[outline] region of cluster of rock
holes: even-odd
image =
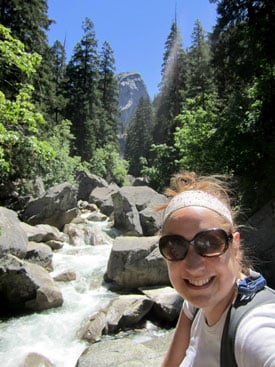
[[[167,199],[147,186],[134,186],[120,188],[115,185],[109,185],[97,176],[81,173],[79,177],[78,189],[67,182],[53,187],[36,198],[20,199],[16,205],[20,209],[16,211],[0,206],[0,296],[1,300],[0,311],[1,315],[16,315],[27,312],[35,312],[63,305],[63,298],[57,282],[74,280],[77,275],[72,272],[51,276],[53,252],[59,250],[66,242],[76,246],[83,244],[97,245],[109,243],[113,244],[106,273],[103,281],[118,292],[122,290],[128,294],[121,295],[117,292],[117,297],[104,309],[98,311],[81,330],[82,338],[92,343],[101,339],[103,334],[117,333],[123,329],[135,328],[147,317],[158,317],[164,321],[175,322],[181,306],[182,300],[170,286],[166,266],[158,251],[156,235],[161,225],[161,214],[154,210]],[[111,229],[116,229],[115,239],[106,233],[86,224],[90,221],[101,221],[108,220]],[[37,354],[27,358],[38,358]]]
[[[100,340],[104,334],[112,334],[131,328],[142,327],[144,320],[153,318],[164,323],[175,324],[183,302],[170,285],[166,264],[158,250],[158,232],[161,226],[162,214],[156,209],[166,202],[167,198],[145,185],[137,187],[135,182],[130,186],[121,188],[113,184],[108,185],[106,181],[92,174],[79,173],[77,188],[68,183],[55,186],[36,198],[21,199],[21,205],[17,203],[18,212],[0,206],[0,313],[14,315],[24,312],[34,312],[61,306],[63,302],[62,294],[56,282],[74,280],[76,275],[72,272],[51,276],[53,251],[58,251],[66,242],[76,246],[83,244],[97,245],[111,243],[112,248],[103,282],[117,293],[117,297],[105,308],[98,311],[81,330],[81,337],[92,344]],[[262,249],[265,248],[271,260],[268,269],[268,283],[274,287],[274,207],[275,202],[271,201],[263,210],[264,216],[257,214],[250,221],[258,226],[257,236],[249,237],[249,233],[243,232],[249,244],[257,241],[258,253],[263,253]],[[101,221],[107,219],[111,230],[117,232],[112,236],[85,224],[90,221]],[[78,366],[88,366],[94,355],[89,348],[78,362]],[[91,348],[100,348],[96,343]]]

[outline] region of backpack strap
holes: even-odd
[[[250,298],[238,296],[235,302],[231,307],[228,312],[224,326],[221,344],[220,359],[220,363],[221,367],[237,367],[234,351],[236,332],[239,324],[243,317],[249,312],[258,306],[265,304],[275,303],[275,291],[270,288],[265,286],[251,297]]]

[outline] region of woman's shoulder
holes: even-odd
[[[244,316],[240,323],[236,332],[235,347],[235,356],[239,367],[249,366],[252,367],[264,366],[269,367],[275,367],[275,342],[274,344],[275,336],[275,303],[259,305],[253,309]]]

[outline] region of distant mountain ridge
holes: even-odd
[[[120,132],[122,134],[124,134],[132,116],[136,110],[140,98],[148,96],[147,88],[141,76],[138,72],[125,72],[117,74],[117,78],[119,90],[119,104],[118,106],[121,113],[120,119],[122,123],[122,126]]]

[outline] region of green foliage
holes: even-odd
[[[209,173],[216,169],[217,164],[216,163],[218,157],[215,154],[215,150],[217,146],[215,139],[217,115],[214,97],[204,95],[191,99],[187,99],[185,106],[180,114],[177,118],[179,125],[174,135],[175,139],[175,147],[178,151],[178,162],[181,168],[185,170],[193,170],[200,172]]]
[[[157,145],[153,144],[150,149],[151,153],[150,161],[143,157],[141,159],[142,168],[141,173],[146,178],[149,183],[151,187],[158,191],[163,191],[164,188],[169,185],[170,179],[172,175],[178,170],[177,161],[176,163],[177,150],[173,147],[169,146],[165,144],[161,144]]]
[[[11,30],[12,36],[24,44],[25,51],[31,54],[38,53],[41,57],[41,63],[35,68],[36,72],[29,75],[30,79],[26,79],[26,75],[20,73],[18,68],[1,69],[1,79],[2,84],[0,88],[7,98],[14,99],[18,92],[17,83],[24,83],[28,82],[34,86],[34,90],[32,94],[32,99],[36,106],[48,121],[50,117],[49,111],[53,102],[54,87],[52,78],[53,74],[50,59],[51,55],[46,32],[53,21],[48,18],[47,11],[48,11],[47,0],[37,0],[33,1],[17,0],[1,0],[0,23],[7,28]]]
[[[117,80],[115,76],[115,61],[113,51],[110,46],[108,42],[105,41],[100,52],[99,73],[100,74],[98,87],[100,94],[100,102],[101,106],[100,119],[100,124],[96,132],[97,134],[97,147],[103,146],[107,144],[118,144],[118,139],[117,135],[118,131],[118,117],[117,119],[119,113],[118,108],[118,85]]]
[[[0,169],[1,167],[0,179],[2,184],[9,181],[27,178],[33,178],[42,172],[48,161],[52,159],[54,155],[54,151],[47,142],[39,139],[39,129],[45,122],[43,117],[35,108],[31,100],[32,86],[26,84],[17,87],[19,91],[14,100],[7,99],[4,93],[0,90]],[[28,76],[35,71],[35,67],[40,62],[40,57],[36,54],[29,54],[25,52],[23,44],[19,41],[14,39],[8,30],[1,26],[0,56],[1,66],[7,69],[15,67]]]
[[[2,183],[9,180],[13,180],[25,178],[33,178],[42,171],[47,162],[53,158],[54,152],[47,142],[39,140],[38,135],[38,126],[45,122],[42,115],[35,111],[34,105],[30,101],[29,86],[22,87],[15,101],[6,100],[5,95],[0,91],[0,161],[1,171],[0,178]]]
[[[149,97],[145,98],[141,97],[135,113],[131,120],[127,130],[127,135],[125,147],[125,159],[129,161],[129,173],[135,176],[139,176],[141,172],[141,164],[140,157],[149,158],[149,151],[152,139],[151,136],[152,132],[153,120],[153,114],[151,102]]]
[[[41,61],[41,57],[36,53],[27,53],[25,50],[24,44],[20,41],[11,36],[11,31],[0,24],[0,65],[6,65],[10,68],[15,67],[19,69],[28,76],[32,74]]]
[[[109,182],[114,182],[118,184],[118,185],[122,185],[126,183],[126,178],[128,166],[128,162],[120,158],[116,148],[112,144],[107,144],[105,147],[97,148],[95,152],[92,160],[90,166],[90,171],[99,176],[104,178]]]
[[[66,75],[67,78],[65,86],[65,96],[68,100],[65,115],[72,123],[72,132],[75,137],[74,148],[73,153],[81,157],[82,161],[88,161],[92,158],[96,145],[96,131],[99,124],[100,101],[98,87],[98,78],[99,80],[98,65],[99,61],[97,51],[97,42],[95,37],[94,24],[88,17],[83,23],[82,28],[84,33],[79,43],[75,46],[72,58],[67,66]]]
[[[50,161],[47,166],[47,172],[44,178],[44,183],[46,187],[52,186],[61,182],[67,181],[75,184],[75,179],[77,171],[88,171],[88,165],[84,163],[81,163],[81,158],[77,156],[70,156],[70,152],[71,144],[74,138],[70,130],[71,126],[71,122],[67,120],[63,120],[60,124],[56,125],[51,132],[51,134],[48,140],[49,144],[56,153],[54,160]]]
[[[192,35],[192,42],[191,46],[188,50],[187,55],[188,72],[187,77],[187,90],[183,92],[186,97],[191,98],[213,92],[214,89],[213,72],[211,65],[211,58],[210,47],[209,43],[206,39],[205,33],[199,20],[198,19],[195,23],[194,29]]]
[[[275,57],[272,34],[275,30],[275,5],[273,1],[266,1],[262,0],[255,2],[248,0],[239,1],[235,0],[225,0],[221,1],[215,0],[218,14],[217,23],[211,36],[214,56],[213,60],[216,68],[217,83],[219,94],[222,104],[219,114],[220,118],[220,125],[217,133],[223,144],[223,150],[219,149],[221,160],[229,167],[239,179],[243,200],[243,204],[254,210],[264,204],[275,195],[275,188],[274,184],[275,176],[274,170],[275,158],[275,140],[274,127],[275,105],[274,83]]]
[[[155,115],[155,122],[153,132],[153,139],[155,144],[164,144],[173,145],[173,134],[175,130],[175,118],[180,112],[182,101],[182,90],[184,90],[186,86],[186,56],[182,46],[181,35],[176,23],[173,22],[165,44],[165,49],[163,57],[162,72],[162,79],[160,85],[160,92],[154,101]]]

